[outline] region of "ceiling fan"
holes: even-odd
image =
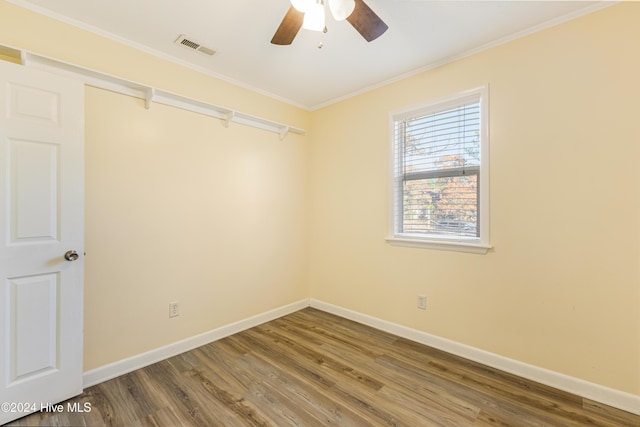
[[[324,0],[291,0],[291,5],[270,42],[276,45],[290,45],[301,28],[317,31],[326,31]],[[336,21],[346,20],[369,42],[373,41],[385,32],[389,28],[363,0],[327,0],[332,14]]]

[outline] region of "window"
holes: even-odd
[[[489,248],[488,235],[488,151],[487,88],[483,87],[419,107],[391,114],[392,148],[390,219],[390,235],[387,240],[393,244],[483,253]]]

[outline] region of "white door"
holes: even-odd
[[[84,234],[84,168],[84,91],[82,83],[0,60],[0,406],[0,424],[65,400],[82,392]]]

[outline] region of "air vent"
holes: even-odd
[[[191,50],[194,50],[205,55],[212,56],[217,52],[212,49],[202,45],[197,41],[190,37],[186,36],[182,33],[175,41],[175,43],[184,47]]]

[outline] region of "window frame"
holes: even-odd
[[[491,248],[489,241],[489,115],[488,84],[479,87],[463,91],[447,96],[431,100],[426,103],[399,110],[391,111],[389,115],[389,190],[388,204],[389,214],[387,242],[393,245],[484,254]],[[398,121],[422,115],[427,115],[458,106],[462,102],[472,102],[479,101],[480,107],[480,165],[477,172],[479,182],[477,187],[479,195],[477,225],[479,229],[479,238],[466,238],[458,236],[450,236],[410,233],[401,232],[402,214],[398,215],[395,207],[401,207],[404,194],[403,185],[406,179],[406,175],[397,174],[401,160],[397,157],[395,135],[395,125]],[[419,172],[409,175],[410,179],[418,179],[433,178],[439,176],[453,176],[460,171],[451,169],[446,171]],[[467,166],[465,173],[469,174],[470,170]]]

